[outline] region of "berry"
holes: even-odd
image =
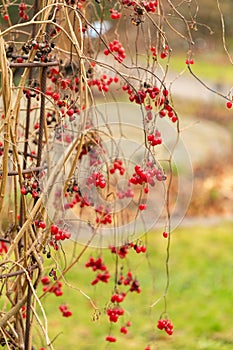
[[[124,334],[127,334],[128,333],[128,329],[124,326],[123,326],[120,328],[120,332]]]
[[[48,285],[50,282],[50,280],[48,276],[43,276],[41,279],[42,284],[44,285]]]
[[[27,7],[27,5],[23,2],[22,1],[19,5],[19,10],[21,11],[25,11]]]
[[[18,57],[17,59],[17,63],[22,63],[23,62],[23,58],[22,57]]]
[[[39,226],[40,228],[45,229],[46,227],[46,223],[44,221],[40,221]]]
[[[59,309],[62,313],[63,318],[64,317],[68,317],[72,316],[72,311],[68,310],[68,307],[65,305],[61,305],[60,304]]]
[[[172,335],[173,333],[173,328],[174,328],[172,323],[170,323],[172,322],[166,319],[159,319],[157,324],[157,328],[161,330],[165,330],[165,331],[168,335]]]
[[[23,186],[20,190],[20,191],[22,195],[26,195],[28,192],[28,190],[24,187]]]
[[[109,342],[116,342],[117,340],[115,337],[111,336],[106,336],[105,340]]]
[[[165,230],[163,233],[163,237],[166,238],[168,237],[168,234]]]
[[[109,43],[109,49],[106,49],[103,51],[104,55],[107,55],[111,52],[118,54],[115,57],[116,60],[121,63],[125,58],[126,57],[125,50],[120,42],[116,39],[115,40]]]
[[[139,210],[140,210],[142,211],[146,209],[146,204],[142,204],[142,202],[139,206]]]
[[[232,108],[233,103],[230,101],[229,100],[226,104],[227,108],[230,109]]]
[[[188,60],[190,59],[186,59],[185,63],[188,65],[193,65],[194,64],[194,60],[192,59]]]

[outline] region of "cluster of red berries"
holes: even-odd
[[[141,244],[135,244],[134,247],[133,247],[137,254],[141,253],[145,253],[146,251],[147,250],[145,245]]]
[[[0,255],[8,252],[8,249],[5,243],[5,242],[0,240]]]
[[[108,208],[104,209],[105,208],[101,205],[100,205],[94,209],[97,215],[96,219],[96,223],[98,224],[100,223],[105,225],[107,224],[111,224],[112,222],[112,214],[110,213]]]
[[[193,65],[194,64],[194,60],[192,59],[186,59],[185,63],[188,65]]]
[[[118,321],[119,316],[125,315],[124,314],[124,309],[121,308],[117,305],[111,308],[108,308],[106,312],[109,317],[109,321],[115,323]]]
[[[168,45],[165,45],[162,50],[160,54],[161,59],[163,59],[167,57],[169,53],[169,49]]]
[[[91,285],[95,285],[96,284],[100,281],[105,283],[109,283],[108,282],[111,276],[110,275],[105,264],[103,263],[103,259],[100,257],[95,260],[94,257],[90,257],[88,262],[84,265],[88,268],[92,268],[93,272],[99,270],[104,272],[102,273],[97,274],[95,279],[91,282]]]
[[[110,14],[110,18],[113,19],[119,19],[121,17],[121,13],[116,10],[112,8],[109,10]]]
[[[139,184],[142,185],[144,183],[148,183],[149,181],[147,180],[149,180],[147,175],[148,175],[146,171],[142,169],[140,165],[136,165],[134,168],[135,172],[129,180],[130,182],[131,183],[135,185]]]
[[[137,92],[133,92],[133,91],[132,87],[128,84],[124,84],[126,85],[123,85],[122,89],[128,93],[130,102],[134,102],[138,104],[143,104],[147,96],[147,94],[145,90],[143,89],[138,90]]]
[[[26,11],[27,7],[27,5],[23,2],[21,2],[18,7],[19,9],[19,17],[25,20],[25,21],[29,20],[29,17],[25,11]]]
[[[119,303],[123,302],[126,295],[126,293],[124,292],[120,293],[114,293],[111,298],[111,302],[114,303]]]
[[[163,59],[167,57],[169,53],[169,49],[168,45],[165,45],[162,49],[160,53],[160,58]],[[156,59],[158,54],[155,46],[151,46],[150,50],[152,54],[152,58],[155,59]]]
[[[66,239],[70,239],[71,235],[71,233],[65,230],[60,229],[57,225],[53,224],[52,224],[50,228],[51,235],[54,237],[56,241],[60,241],[60,240],[62,241]]]
[[[79,203],[80,208],[84,208],[86,206],[90,206],[91,204],[88,199],[87,194],[84,195],[83,196],[79,190],[75,195],[75,199],[74,197],[71,203],[67,203],[67,208],[64,209],[66,209],[73,208],[76,203]]]
[[[62,83],[60,82],[64,80],[60,78],[60,73],[59,68],[55,67],[51,67],[48,71],[47,76],[51,81],[51,82],[56,83],[60,83],[61,88],[64,90],[69,86],[70,82],[70,80],[69,79],[69,84],[65,82],[68,82],[68,80],[67,80]]]
[[[112,222],[112,215],[109,213],[105,213],[107,214],[102,214],[96,218],[96,223],[98,224],[100,223],[105,225],[113,223]]]
[[[120,329],[120,332],[124,334],[127,334],[128,332],[128,328],[131,326],[131,322],[129,320],[124,327],[123,325]]]
[[[118,159],[115,159],[115,160],[112,167],[111,167],[109,171],[111,173],[109,174],[114,174],[116,171],[117,170],[119,171],[120,175],[124,175],[125,171],[125,168],[124,168],[122,160]]]
[[[137,292],[138,294],[141,293],[141,290],[139,281],[136,279],[134,279],[131,283],[129,291],[132,292]]]
[[[161,106],[168,103],[166,98],[157,96],[160,94],[160,89],[156,86],[152,87],[148,86],[146,89],[142,88],[140,89],[136,92],[134,92],[132,87],[128,83],[122,86],[123,91],[126,91],[129,96],[129,98],[130,102],[134,102],[138,104],[142,104],[146,101],[145,100],[149,98],[154,101],[156,107],[157,106]],[[147,105],[146,107],[148,111],[149,108],[152,109],[152,105]],[[168,92],[165,88],[162,92],[165,97],[165,95],[164,94]]]
[[[117,61],[121,63],[125,58],[126,57],[125,50],[120,42],[116,39],[114,41],[109,43],[109,48],[105,49],[104,51],[104,55],[109,55],[111,53],[115,53],[118,55],[114,56]]]
[[[128,185],[128,189],[124,190],[126,191],[121,190],[117,192],[117,197],[120,199],[128,198],[132,198],[134,197],[134,193],[132,189],[130,187],[130,182]]]
[[[170,320],[164,319],[160,319],[157,324],[157,328],[161,330],[165,330],[168,335],[172,335],[173,333],[173,325]]]
[[[155,130],[155,132],[148,135],[147,138],[148,142],[152,145],[150,146],[155,146],[161,144],[162,142],[161,133],[157,130]]]
[[[158,5],[158,1],[156,0],[154,1],[144,1],[142,2],[142,6],[144,7],[147,12],[152,12],[152,13],[156,12],[156,9]]]
[[[53,294],[58,297],[63,295],[62,286],[62,282],[59,281],[54,284],[55,285],[50,286],[51,280],[50,282],[50,278],[47,276],[43,276],[41,280],[42,284],[44,285],[43,290],[43,292],[55,293]]]
[[[109,77],[105,74],[103,74],[103,76],[99,79],[88,79],[88,86],[97,86],[98,90],[101,92],[107,92],[109,91],[109,87],[114,81],[114,83],[118,83],[119,79],[117,76],[113,77]]]
[[[150,49],[151,53],[152,51],[152,55],[155,59],[157,56],[157,51],[155,46],[152,46]]]
[[[90,175],[92,176],[89,176],[87,181],[87,185],[92,185],[92,184],[97,187],[100,187],[101,189],[105,188],[106,184],[106,181],[103,174],[99,172],[94,172]]]
[[[101,273],[97,274],[96,278],[93,281],[92,279],[91,285],[95,285],[99,282],[108,283],[111,276],[110,275],[108,271],[103,272],[105,273]]]
[[[160,89],[157,86],[149,87],[151,86],[147,87],[146,91],[145,91],[149,96],[153,101],[160,93]]]
[[[89,268],[90,267],[91,267],[93,271],[99,270],[104,271],[108,270],[107,269],[106,265],[103,262],[103,261],[102,257],[100,257],[96,259],[95,258],[91,256],[89,259],[89,261],[84,265]]]
[[[59,309],[61,312],[63,317],[68,317],[72,316],[72,311],[68,309],[69,308],[65,305],[61,305],[60,304]]]
[[[40,190],[38,180],[33,177],[32,177],[29,176],[24,179],[23,185],[20,190],[21,194],[23,195],[27,195],[29,193],[31,194],[33,198],[38,198],[40,193]]]
[[[122,259],[124,259],[128,253],[130,251],[128,250],[132,248],[134,249],[136,253],[145,253],[146,251],[146,246],[143,244],[139,243],[135,243],[135,244],[132,242],[123,245],[119,247],[111,246],[109,248],[111,251],[111,253],[116,254]]]
[[[128,253],[130,248],[131,248],[131,243],[127,243],[129,244],[125,244],[119,247],[111,246],[109,248],[111,251],[111,253],[116,254],[122,259],[124,259]]]
[[[156,168],[157,167],[153,167],[152,164],[148,163],[148,165],[151,165],[145,169],[141,168],[141,166],[140,165],[136,165],[134,169],[136,171],[134,172],[129,180],[131,184],[138,185],[149,184],[152,186],[156,185],[155,184],[155,179],[159,181],[162,181],[166,179],[166,177],[162,172],[161,170]],[[148,187],[146,187],[146,192],[148,191]]]
[[[37,228],[45,229],[46,227],[46,223],[42,220],[35,220],[34,223]]]
[[[141,6],[138,6],[137,2],[135,1],[125,0],[121,0],[122,4],[128,6],[128,7],[133,6],[134,6],[134,10],[136,13],[137,14],[143,14],[143,9],[148,12],[152,12],[153,13],[155,12],[158,5],[158,0],[152,1],[141,1]]]
[[[125,278],[123,275],[124,274],[121,274],[119,279],[117,283],[119,285],[129,286],[131,288],[129,289],[131,292],[136,291],[138,293],[140,293],[141,292],[140,285],[139,281],[137,279],[133,279],[133,275],[131,271],[128,271],[128,272]]]

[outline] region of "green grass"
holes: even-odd
[[[142,294],[129,293],[123,304],[126,311],[124,318],[113,325],[111,333],[119,338],[115,344],[108,346],[103,338],[109,333],[110,327],[104,309],[113,289],[113,282],[107,284],[99,284],[95,287],[90,287],[90,282],[94,277],[94,273],[83,266],[90,256],[90,251],[86,252],[78,264],[66,278],[69,283],[87,293],[99,307],[101,312],[99,320],[93,322],[94,311],[89,302],[79,291],[64,286],[64,296],[60,297],[49,295],[45,301],[45,308],[48,316],[51,340],[57,336],[53,346],[58,350],[67,349],[89,350],[112,349],[118,350],[127,349],[143,350],[149,342],[153,350],[161,349],[166,350],[184,349],[191,350],[223,350],[232,349],[233,341],[232,326],[233,328],[232,313],[233,287],[232,277],[233,267],[232,250],[233,242],[232,223],[223,223],[216,227],[199,227],[178,229],[173,233],[172,240],[170,264],[171,282],[168,295],[168,311],[175,328],[173,336],[169,337],[163,332],[156,329],[156,323],[163,309],[163,298],[151,309],[149,305],[162,296],[166,281],[165,268],[165,263],[166,240],[162,237],[160,232],[154,232],[148,235],[148,258],[143,255],[137,255],[134,251],[130,252],[128,262],[141,283]],[[73,311],[73,316],[67,319],[61,317],[58,307],[62,303],[67,303]],[[115,263],[112,254],[107,250],[103,250],[103,256],[109,268],[113,272]],[[132,323],[128,335],[120,335],[119,329],[121,324],[131,319]],[[65,249],[68,259],[72,250],[70,245],[65,245]]]
[[[229,61],[227,57],[219,54],[214,55],[202,54],[197,54],[194,58],[194,65],[191,66],[192,71],[201,79],[205,79],[219,85],[232,84],[232,66]],[[173,71],[179,72],[183,71],[186,67],[185,60],[185,56],[181,56],[178,54],[174,54],[171,59],[170,66],[170,70]],[[190,74],[187,68],[187,73],[185,74]]]

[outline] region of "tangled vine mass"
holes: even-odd
[[[203,85],[193,71],[195,64],[195,34],[198,29],[198,7],[195,1],[182,2],[157,0],[153,1],[105,0],[36,0],[32,1],[2,0],[0,4],[1,28],[0,35],[1,111],[0,126],[0,210],[1,220],[0,243],[0,345],[6,349],[56,349],[56,339],[51,339],[43,304],[47,297],[51,298],[63,296],[63,286],[69,284],[65,276],[75,268],[85,269],[86,274],[90,273],[91,286],[111,284],[112,294],[106,296],[105,305],[100,305],[83,291],[76,288],[90,304],[95,318],[105,317],[105,322],[110,324],[104,343],[114,343],[127,334],[133,320],[126,320],[125,300],[134,295],[139,298],[143,286],[138,275],[130,268],[130,254],[148,257],[147,239],[143,236],[159,218],[162,238],[167,243],[165,265],[166,282],[162,296],[148,307],[158,307],[155,322],[155,328],[172,336],[173,326],[167,310],[167,294],[169,286],[169,256],[172,225],[171,221],[173,204],[171,200],[172,177],[172,156],[180,134],[180,118],[172,97],[172,86],[166,82],[173,54],[180,45],[183,51],[184,67]],[[163,124],[168,125],[175,139],[169,152],[162,161],[159,151],[169,136],[163,134]],[[73,318],[72,305],[66,304],[64,295],[64,302],[56,312],[60,316]],[[102,248],[106,248],[114,262],[114,271],[109,268],[102,255]],[[205,86],[224,100],[228,109],[232,107],[231,92],[224,95]],[[70,261],[65,258],[72,246],[79,246],[79,252],[75,250]],[[153,346],[150,338],[143,348],[149,350]],[[90,250],[88,260],[83,264],[82,257]],[[114,333],[114,327],[119,324],[120,333]]]

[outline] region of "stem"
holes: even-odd
[[[46,82],[46,77],[47,69],[46,67],[42,67],[41,70],[41,100],[40,109],[39,128],[38,146],[37,159],[37,166],[38,168],[41,164],[42,151],[43,141],[44,122],[45,118],[45,102]]]

